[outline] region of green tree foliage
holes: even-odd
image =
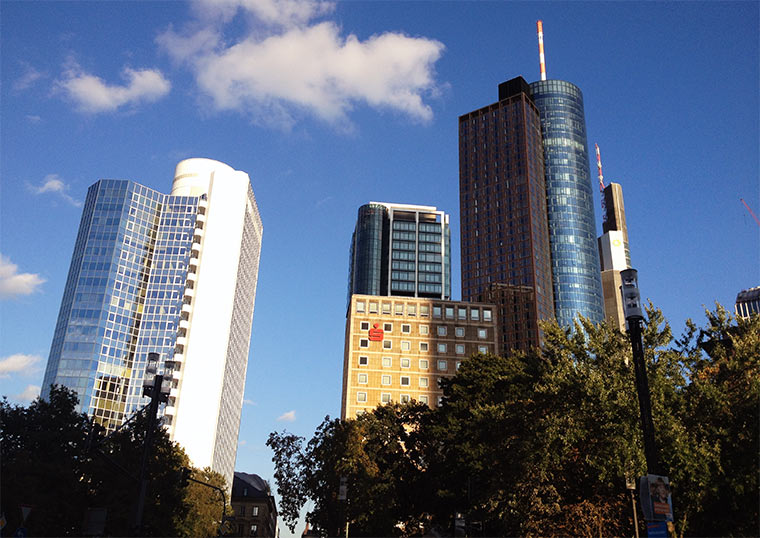
[[[631,507],[625,481],[647,473],[629,338],[604,323],[597,327],[581,319],[573,331],[564,331],[554,323],[544,324],[545,342],[543,349],[501,357],[478,354],[463,363],[457,375],[444,383],[444,405],[432,411],[421,405],[387,405],[348,421],[326,419],[305,447],[303,439],[284,433],[271,435],[268,444],[275,450],[275,475],[289,525],[293,526],[307,499],[315,504],[306,519],[324,534],[338,535],[348,519],[352,536],[410,535],[433,531],[442,535],[454,533],[454,513],[463,515],[470,535],[574,536],[633,535]],[[760,318],[735,321],[721,308],[709,313],[707,327],[700,329],[688,321],[686,333],[676,341],[661,312],[649,305],[643,331],[645,356],[661,470],[671,478],[677,531],[683,536],[725,535],[750,536],[757,535],[760,399]],[[337,500],[341,475],[348,479],[349,502]]]
[[[105,508],[107,512],[104,534],[114,536],[135,536],[134,518],[146,420],[142,415],[108,438],[104,437],[102,428],[92,424],[86,415],[75,411],[77,400],[75,393],[63,387],[53,386],[47,401],[38,398],[27,407],[11,405],[4,398],[0,403],[0,445],[2,452],[0,465],[2,509],[11,533],[21,525],[21,504],[33,507],[24,525],[32,536],[81,536],[87,508]],[[189,465],[189,460],[179,445],[172,443],[163,429],[157,425],[153,435],[153,447],[147,470],[150,479],[144,513],[142,534],[150,536],[215,536],[221,517],[221,498],[217,492],[199,485],[185,488],[181,483],[180,469]],[[195,471],[200,480],[223,484],[223,477],[215,473]]]

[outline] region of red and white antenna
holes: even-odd
[[[607,221],[607,215],[605,198],[604,193],[605,186],[604,184],[602,170],[602,165],[599,146],[595,142],[596,155],[598,172],[599,184],[600,196],[602,211],[603,222],[606,223]]]
[[[537,28],[539,48],[540,70],[541,80],[544,81],[546,80],[546,68],[544,51],[543,34],[543,28],[542,21],[538,19],[537,24]]]

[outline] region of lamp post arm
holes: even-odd
[[[226,518],[226,495],[224,489],[209,483],[198,480],[188,476],[187,480],[197,483],[216,490],[222,495],[223,505],[223,511],[222,518],[221,522],[219,526],[219,535],[222,536],[224,535],[222,528],[225,522]]]

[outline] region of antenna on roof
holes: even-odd
[[[599,146],[595,142],[596,155],[598,172],[600,195],[601,193],[601,201],[603,221],[605,224],[607,220],[606,201],[605,203],[604,191],[605,187],[603,179],[602,169],[602,165]]]
[[[543,36],[543,28],[542,21],[538,19],[537,24],[537,28],[539,48],[540,70],[541,80],[544,81],[546,80],[546,68],[544,51]]]

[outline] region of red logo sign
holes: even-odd
[[[384,330],[379,328],[379,324],[375,323],[369,331],[369,341],[382,341],[384,337]]]

